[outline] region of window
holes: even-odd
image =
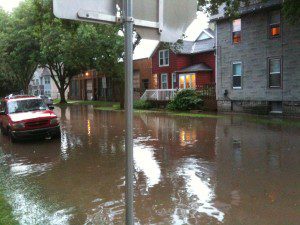
[[[233,20],[232,25],[232,39],[234,44],[240,43],[241,41],[241,19],[235,19],[237,20]]]
[[[39,79],[36,79],[35,84],[38,85],[39,85]]]
[[[177,81],[176,77],[176,73],[173,73],[172,76],[172,89],[175,89],[176,87],[176,79]]]
[[[50,77],[45,77],[45,84],[50,84]]]
[[[270,14],[269,30],[269,34],[271,38],[278,37],[280,36],[281,30],[280,24],[281,16],[279,11],[275,11]]]
[[[242,63],[240,62],[234,62],[233,65],[233,89],[241,89],[242,87]]]
[[[161,74],[161,89],[168,89],[168,77],[167,79],[168,74]]]
[[[269,59],[269,87],[272,88],[280,88],[281,86],[281,59],[277,59],[279,58],[275,59]]]
[[[194,74],[180,74],[179,77],[179,88],[182,89],[196,89],[196,75]]]
[[[45,91],[45,96],[50,97],[51,97],[51,95],[50,91]]]
[[[169,66],[169,50],[160,50],[159,53],[159,65],[160,67],[165,66]]]

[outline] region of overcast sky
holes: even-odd
[[[21,0],[0,0],[0,6],[7,11],[11,11],[14,8],[18,6],[19,2],[23,1]]]
[[[201,31],[202,30],[207,27],[208,20],[207,16],[202,13],[198,12],[198,18],[193,22],[187,30],[186,33],[187,38],[185,39],[192,41],[196,39],[199,35]],[[134,59],[145,58],[150,56],[152,52],[155,48],[158,42],[157,41],[147,40],[143,40],[140,44],[136,49],[134,55]],[[1,7],[7,11],[11,11],[14,9],[13,8],[17,7],[19,3],[24,0],[0,0],[0,7]]]

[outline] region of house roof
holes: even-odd
[[[45,67],[44,69],[43,67],[43,70],[41,74],[41,76],[50,76],[51,74],[49,69]]]
[[[191,66],[190,66],[178,71],[175,72],[178,73],[184,73],[193,72],[208,71],[212,71],[212,68],[211,68],[205,64],[203,63],[199,63],[201,64],[195,64]]]
[[[177,51],[177,53],[182,54],[194,54],[211,51],[214,51],[215,43],[215,42],[214,38],[211,38],[203,40],[198,40],[194,42],[188,41],[183,41],[183,43]]]
[[[239,8],[239,14],[241,15],[248,14],[254,12],[260,11],[265,9],[274,7],[279,6],[282,4],[283,0],[272,0],[264,2],[258,2],[254,0],[252,0],[252,2],[251,4],[251,0],[250,0],[250,4],[246,6],[243,6]],[[230,16],[226,15],[225,10],[226,12],[226,4],[222,4],[219,8],[217,14],[211,16],[210,19],[211,22],[214,21],[222,20],[230,18]]]
[[[196,41],[183,41],[182,45],[177,48],[173,47],[171,47],[171,50],[176,53],[179,54],[184,54],[186,55],[191,54],[195,54],[205,52],[214,51],[215,45],[215,41],[214,37],[215,35],[214,31],[209,28],[207,28],[201,32]],[[202,40],[198,40],[201,35],[204,31],[210,38]],[[156,47],[152,53],[150,57],[152,57],[159,48],[160,48],[161,44],[162,43],[158,43]]]

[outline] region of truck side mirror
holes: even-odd
[[[48,106],[48,107],[50,110],[54,110],[54,106],[50,105],[52,106]]]

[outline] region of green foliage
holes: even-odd
[[[133,107],[134,109],[138,109],[143,110],[150,109],[154,108],[153,104],[151,102],[143,100],[137,100],[135,101],[134,102]]]
[[[187,90],[182,90],[177,93],[173,101],[172,101],[167,105],[167,109],[175,111],[175,110],[180,111],[194,110],[199,109],[202,107],[203,103],[202,99],[201,99],[199,94],[194,90],[190,89],[185,89]]]
[[[52,11],[52,0],[34,0],[35,18],[40,23],[40,27],[41,65],[50,69],[51,76],[59,90],[62,97],[60,102],[65,103],[64,94],[68,87],[69,83],[73,76],[80,74],[89,69],[95,69],[107,76],[119,76],[124,74],[122,64],[119,62],[123,55],[123,38],[117,34],[121,27],[68,21],[55,18]]]
[[[29,83],[38,65],[39,51],[39,43],[34,19],[31,13],[31,5],[29,1],[25,1],[14,11],[10,14],[5,13],[3,10],[0,10],[0,50],[1,54],[0,65],[0,77],[1,85],[4,89],[1,90],[1,95],[17,91],[16,89],[26,91]]]

